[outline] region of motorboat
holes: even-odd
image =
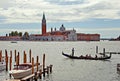
[[[14,79],[21,79],[31,74],[32,74],[32,63],[22,63],[24,64],[14,65],[14,69],[9,71],[9,75],[10,73],[12,75]],[[34,66],[34,72],[38,71],[37,70],[37,66],[35,64]],[[38,65],[38,70],[42,69],[42,65]]]

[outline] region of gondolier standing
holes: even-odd
[[[72,56],[74,56],[74,48],[72,48]]]

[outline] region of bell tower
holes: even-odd
[[[42,35],[46,34],[46,23],[45,14],[43,12],[42,24]]]

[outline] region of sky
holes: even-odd
[[[50,31],[51,27],[53,28],[57,28],[58,31],[62,24],[69,30],[74,28],[75,29],[77,33],[95,34],[97,33],[101,35],[101,38],[115,38],[119,36],[120,34],[120,0],[0,0],[0,36],[10,33],[11,31],[15,31],[24,32],[26,31],[30,33],[31,34],[41,34],[41,23],[43,12],[44,12],[46,17],[47,23],[47,31]]]

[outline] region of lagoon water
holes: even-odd
[[[12,43],[9,41],[0,41],[0,50],[3,50],[3,56],[4,54],[4,50],[6,49],[8,50],[8,54],[10,53],[9,51],[11,50],[14,52],[15,49],[20,52],[20,61],[22,64],[23,60],[23,51],[25,50],[28,55],[26,56],[29,56],[29,51],[31,48],[32,52],[32,56],[35,57],[36,57],[38,54],[40,63],[42,63],[42,57],[45,52],[46,56],[46,65],[52,64],[53,66],[53,71],[50,75],[39,81],[120,81],[120,74],[117,73],[116,67],[117,63],[120,63],[120,55],[116,54],[117,55],[112,55],[112,57],[110,60],[106,61],[102,61],[96,60],[98,61],[92,60],[73,60],[62,56],[62,51],[66,53],[72,54],[71,53],[71,49],[74,48],[75,50],[75,55],[80,56],[78,55],[82,55],[91,54],[91,56],[95,56],[96,52],[96,46],[100,47],[99,48],[99,52],[103,52],[103,48],[104,48],[109,52],[120,52],[120,41],[109,41],[91,42],[85,42],[87,41],[81,42],[80,41],[74,42],[30,42],[20,41],[16,43]],[[0,81],[2,81],[9,78],[8,72],[4,71],[1,71],[0,74]],[[13,63],[14,66],[14,61]],[[12,56],[14,57],[14,55]],[[14,60],[14,58],[12,59]]]

